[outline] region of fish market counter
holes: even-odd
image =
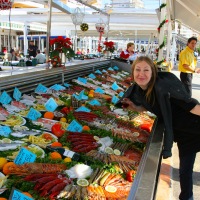
[[[16,86],[22,93],[29,93],[33,92],[37,85],[40,83],[48,87],[54,84],[63,84],[68,82],[75,78],[93,73],[97,70],[107,69],[112,66],[118,66],[122,70],[130,72],[131,66],[126,63],[121,62],[112,60],[105,60],[101,61],[99,60],[94,62],[84,63],[79,63],[78,65],[74,65],[70,67],[50,69],[22,74],[14,75],[9,77],[2,77],[0,84],[0,90],[1,92],[5,90],[6,92],[11,94]],[[139,165],[136,176],[129,194],[128,200],[155,200],[156,191],[160,169],[161,156],[163,133],[163,124],[156,124],[156,120],[155,122],[152,131],[146,146]]]

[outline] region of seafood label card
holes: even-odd
[[[41,84],[39,84],[35,90],[36,93],[46,93],[48,88]]]
[[[99,74],[103,74],[102,73],[100,70],[96,70],[95,73]]]
[[[67,128],[68,131],[75,132],[81,132],[82,130],[82,125],[81,125],[75,120],[73,120],[69,125]]]
[[[118,95],[119,97],[123,97],[124,94],[125,93],[121,91]]]
[[[89,112],[92,111],[84,106],[82,106],[75,110],[77,112],[81,112],[81,111],[85,112]]]
[[[68,87],[72,86],[70,84],[66,83],[64,83],[64,86],[68,88]]]
[[[15,159],[14,158],[14,163],[18,165],[21,165],[27,163],[33,163],[35,161],[36,157],[36,155],[30,151],[25,148],[22,147],[19,152]]]
[[[94,105],[101,106],[101,104],[98,100],[94,99],[89,102],[90,105]]]
[[[92,79],[95,79],[97,77],[95,75],[91,73],[88,77]]]
[[[8,137],[11,132],[12,132],[10,128],[11,127],[5,126],[0,126],[0,135],[6,137]]]
[[[9,200],[34,200],[34,199],[24,194],[19,190],[18,190],[15,188],[13,188],[10,195]]]
[[[120,99],[115,96],[113,96],[112,99],[112,103],[116,104],[119,100]]]
[[[45,104],[45,106],[46,110],[51,112],[55,111],[55,110],[58,106],[54,99],[52,98],[50,98]]]
[[[105,73],[109,73],[107,71],[103,69],[102,72]]]
[[[12,100],[12,98],[8,95],[6,91],[5,91],[1,94],[0,98],[0,102],[3,104],[9,104]]]
[[[89,97],[84,94],[84,90],[82,90],[79,94],[80,101],[81,100],[87,100],[88,98]]]
[[[112,89],[116,91],[117,89],[118,91],[119,87],[116,82],[114,82],[111,87]]]
[[[113,71],[114,71],[113,68],[109,67],[108,70]]]
[[[43,115],[41,113],[33,108],[31,108],[26,117],[29,119],[34,121],[41,117]]]
[[[17,101],[19,101],[21,97],[21,93],[17,87],[15,87],[13,95],[13,98]]]
[[[103,91],[105,90],[103,90],[100,88],[96,88],[94,92],[102,94],[106,93]]]
[[[58,84],[55,84],[49,88],[53,89],[57,91],[66,89],[65,88],[65,87]]]
[[[114,66],[113,68],[114,70],[118,70],[120,69],[116,66]]]
[[[87,83],[87,79],[85,78],[78,77],[78,81],[83,83],[86,84]]]

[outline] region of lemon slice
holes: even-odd
[[[92,137],[97,141],[99,141],[101,139],[97,136]]]
[[[140,135],[139,132],[133,132],[133,136],[138,137]]]
[[[114,153],[112,148],[110,147],[106,147],[105,150],[105,152],[109,154],[113,154]]]
[[[3,138],[2,141],[4,143],[11,143],[13,141],[8,138]]]
[[[115,193],[117,190],[117,188],[115,186],[107,185],[105,188],[106,191],[111,193]]]
[[[86,179],[78,179],[77,184],[77,185],[82,186],[88,186],[89,184],[88,180]]]
[[[114,149],[114,151],[113,151],[115,155],[121,155],[121,153],[118,149]]]

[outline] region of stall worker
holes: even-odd
[[[125,59],[123,60],[128,60],[132,61],[136,59],[137,57],[137,56],[134,52],[134,43],[131,42],[127,44],[127,49],[126,50],[121,52],[120,54],[120,58]]]

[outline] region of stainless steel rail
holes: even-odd
[[[115,61],[106,60],[104,61],[97,61],[70,66],[66,68],[57,68],[53,69],[34,72],[6,77],[1,78],[0,85],[0,89],[1,91],[5,90],[9,93],[13,92],[15,86],[23,93],[31,93],[36,88],[37,84],[41,83],[48,87],[54,84],[61,84],[64,82],[68,82],[77,77],[92,73],[96,70],[99,69],[107,68],[111,66],[118,66],[122,70],[130,72],[131,66],[126,63]],[[161,152],[162,148],[163,128],[163,124],[155,124],[153,128],[152,133],[146,147],[145,151],[143,155],[139,166],[138,171],[133,184],[129,195],[128,200],[154,200],[155,195],[156,191],[159,172],[160,168]]]

